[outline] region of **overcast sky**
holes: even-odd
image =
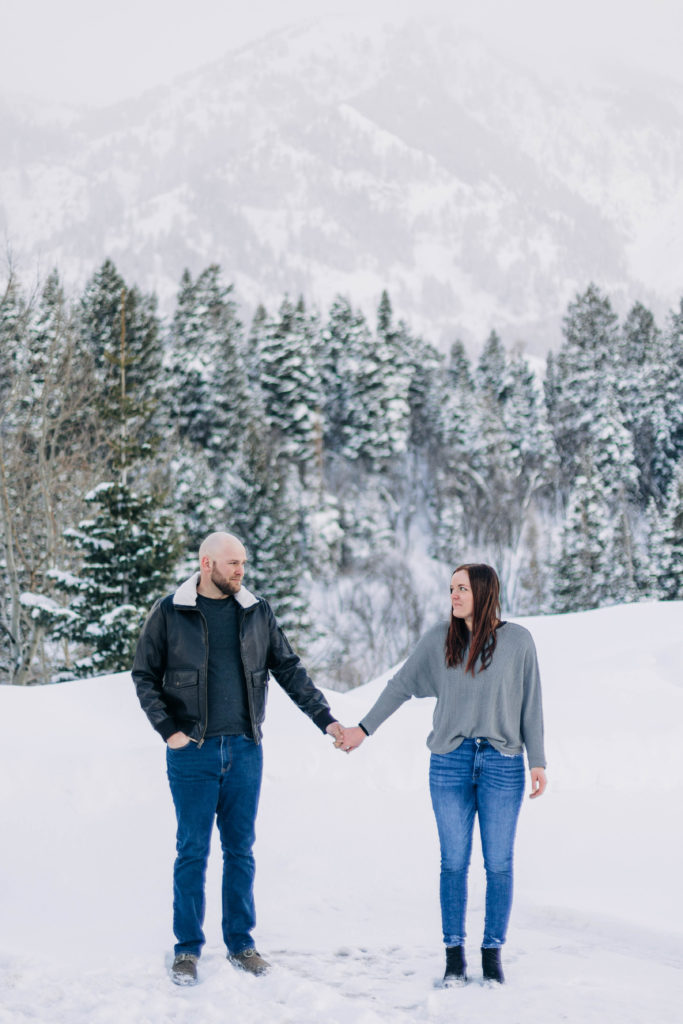
[[[546,62],[572,60],[572,64],[601,55],[664,73],[683,82],[683,62],[680,55],[683,32],[683,0],[468,0],[279,0],[119,0],[103,3],[92,0],[0,0],[0,93],[17,93],[63,101],[100,105],[132,96],[216,59],[233,48],[281,26],[323,14],[343,12],[349,17],[370,11],[393,21],[428,10],[454,13],[458,20],[492,37],[495,43],[513,52],[523,50]]]

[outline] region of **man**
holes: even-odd
[[[253,843],[262,772],[261,725],[264,719],[269,671],[297,705],[341,747],[343,733],[322,693],[315,686],[277,623],[269,604],[242,586],[247,554],[241,542],[229,533],[216,532],[204,539],[199,552],[199,570],[172,594],[158,601],[150,612],[139,639],[132,673],[140,703],[154,728],[166,742],[167,771],[177,819],[177,855],[174,867],[174,932],[177,939],[171,977],[178,985],[197,982],[197,962],[204,944],[204,880],[214,819],[218,826],[223,851],[222,928],[229,959],[236,966],[259,976],[270,967],[255,949],[252,933],[255,924]]]

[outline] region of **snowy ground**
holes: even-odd
[[[171,985],[166,970],[171,955],[170,892],[175,827],[165,776],[163,744],[146,723],[127,675],[32,689],[0,687],[0,1022],[15,1024],[168,1024],[272,1024],[485,1021],[489,1024],[552,1024],[557,1021],[679,1024],[683,999],[683,887],[681,883],[683,768],[683,603],[634,606],[526,621],[537,640],[544,684],[550,786],[546,796],[523,807],[518,840],[516,901],[504,961],[509,984],[493,991],[479,985],[478,951],[483,919],[483,874],[478,850],[473,860],[468,950],[473,983],[457,991],[437,988],[443,969],[438,900],[438,850],[426,779],[431,702],[412,701],[351,757],[338,753],[272,684],[265,742],[266,769],[257,843],[257,946],[276,966],[269,976],[257,980],[238,973],[226,962],[220,940],[218,848],[212,855],[208,883],[207,947],[200,963],[202,985],[186,990]],[[339,719],[355,724],[382,686],[378,680],[354,692],[328,695]]]

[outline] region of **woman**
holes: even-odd
[[[450,621],[429,629],[357,728],[344,729],[343,749],[354,750],[410,697],[437,697],[432,730],[426,741],[430,749],[430,789],[441,848],[440,898],[446,957],[445,984],[463,983],[467,980],[464,950],[468,874],[475,814],[478,818],[487,880],[484,936],[481,949],[483,977],[494,982],[505,982],[499,953],[505,941],[512,902],[514,837],[524,789],[523,747],[527,750],[533,798],[543,794],[546,784],[540,680],[534,642],[525,627],[500,621],[499,582],[495,571],[486,564],[465,564],[454,570],[450,586],[452,611]]]

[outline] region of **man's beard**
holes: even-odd
[[[224,594],[227,596],[234,596],[239,590],[241,585],[241,581],[231,581],[222,575],[214,568],[212,571],[211,580],[216,587]]]

